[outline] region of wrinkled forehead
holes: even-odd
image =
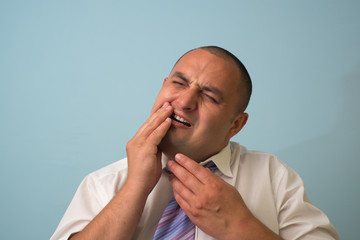
[[[182,56],[177,62],[173,68],[169,76],[171,78],[172,76],[180,73],[188,78],[200,78],[205,81],[218,82],[231,84],[234,87],[238,86],[240,77],[240,73],[234,62],[230,59],[221,57],[202,49],[197,49],[189,52]]]

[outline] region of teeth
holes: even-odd
[[[180,117],[176,115],[175,116],[174,115],[175,119],[179,120],[178,121],[187,123],[187,121],[181,117]]]
[[[179,122],[183,123],[184,125],[191,126],[190,123],[183,118],[179,116],[174,113],[172,114],[172,118],[178,121]]]

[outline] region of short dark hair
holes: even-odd
[[[241,78],[240,80],[244,87],[245,91],[245,95],[241,97],[239,109],[239,112],[244,112],[246,109],[249,103],[251,97],[252,91],[252,82],[249,74],[246,68],[242,62],[233,54],[227,50],[223,48],[216,46],[204,46],[196,48],[195,48],[187,52],[181,56],[175,64],[176,65],[183,56],[192,51],[200,49],[204,50],[212,54],[227,60],[229,60],[233,62],[239,70]],[[244,93],[240,93],[241,96]]]

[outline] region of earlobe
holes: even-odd
[[[235,118],[229,131],[227,137],[229,139],[238,133],[245,125],[248,119],[248,114],[244,112],[245,113],[241,113]]]

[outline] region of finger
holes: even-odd
[[[209,180],[210,179],[215,177],[217,175],[215,175],[210,171],[206,168],[201,165],[190,158],[182,154],[176,154],[175,158],[176,162],[180,165],[190,173],[197,178],[200,182],[204,184],[208,182]]]
[[[145,137],[147,137],[159,126],[172,114],[173,110],[173,109],[168,102],[165,102],[162,107],[158,109],[155,113],[151,114],[151,115],[139,129],[135,136],[139,136],[142,135]]]
[[[142,133],[150,124],[154,123],[154,120],[160,115],[161,117],[161,112],[166,112],[166,108],[170,105],[168,104],[170,103],[166,102],[164,104],[153,113],[151,113],[149,117],[139,129],[137,132],[137,134],[142,134]]]
[[[167,162],[167,167],[183,185],[193,193],[195,194],[202,189],[203,185],[196,176],[197,175],[194,175],[182,166],[176,162],[171,160]],[[201,167],[199,164],[198,165]]]
[[[190,217],[189,210],[192,209],[192,208],[188,201],[185,200],[181,195],[176,192],[174,192],[174,197],[176,201],[184,212],[186,213],[188,217]]]
[[[169,179],[173,188],[174,194],[174,196],[177,195],[184,201],[186,201],[188,205],[193,205],[193,204],[196,199],[196,198],[195,194],[191,191],[185,186],[184,186],[182,182],[172,174],[172,175],[169,176]]]
[[[161,141],[167,132],[171,125],[171,120],[170,118],[166,118],[158,127],[151,132],[148,138],[148,140],[152,142],[156,145],[159,145]]]

